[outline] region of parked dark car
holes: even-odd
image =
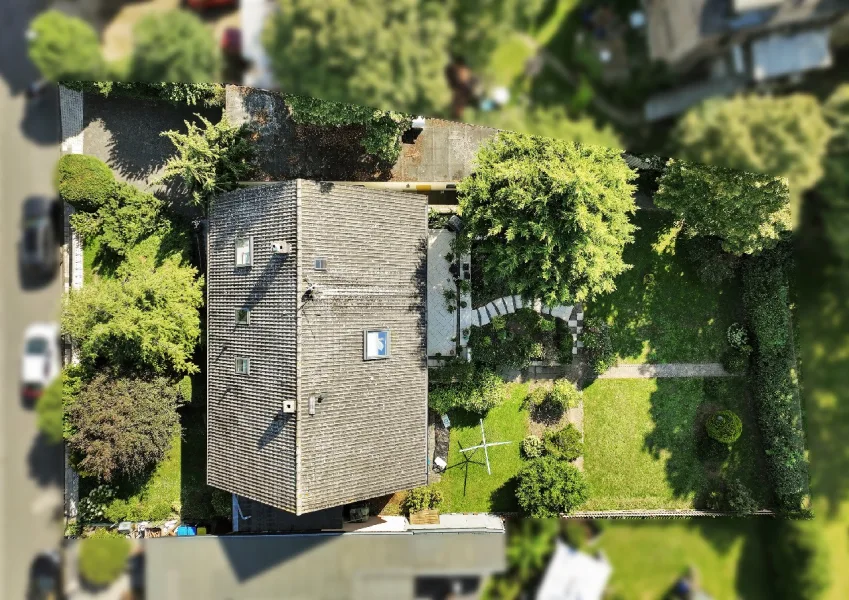
[[[64,598],[62,580],[62,571],[61,556],[59,550],[51,550],[37,554],[30,566],[29,580],[26,600],[57,600]]]
[[[57,201],[41,196],[28,197],[23,206],[22,232],[19,256],[21,272],[25,276],[42,278],[54,275],[59,264],[60,228],[58,221],[61,206]]]

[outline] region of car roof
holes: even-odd
[[[22,214],[25,218],[29,218],[43,216],[49,213],[50,200],[44,196],[30,196],[24,201]]]
[[[50,337],[57,336],[59,332],[59,326],[55,323],[34,323],[29,325],[25,331],[25,338],[28,339],[34,337]]]

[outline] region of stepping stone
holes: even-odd
[[[550,313],[552,317],[558,318],[562,320],[567,320],[569,316],[572,311],[573,306],[565,306],[561,305],[551,309]]]
[[[492,301],[486,305],[485,306],[484,308],[487,312],[490,318],[493,318],[499,315],[495,306]]]
[[[480,326],[480,317],[477,309],[475,309],[471,311],[471,326]]]
[[[578,326],[577,325],[576,330],[578,334],[582,333],[583,328],[582,326]]]
[[[577,354],[578,352],[578,348],[577,346],[573,346],[572,350],[572,354]]]
[[[516,309],[520,309],[523,308],[523,303],[522,299],[520,295],[514,295],[513,298],[513,302]]]
[[[490,323],[491,320],[485,308],[486,307],[482,307],[477,309],[479,325],[484,326]]]
[[[508,311],[504,297],[497,300],[493,302],[499,312],[499,314],[504,315],[508,314],[512,311]]]
[[[572,328],[576,328],[578,324],[577,320],[573,319],[570,319],[568,322],[568,326]]]
[[[506,297],[502,299],[504,302],[506,306],[508,313],[512,313],[515,312],[516,308],[513,297]]]
[[[577,340],[577,348],[583,348],[584,346],[583,342],[579,340],[578,342]]]
[[[573,341],[576,342],[577,342],[577,335],[576,333],[572,333]]]
[[[576,316],[578,320],[583,320],[584,318],[584,314],[582,310],[579,310]]]

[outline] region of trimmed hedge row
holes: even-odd
[[[758,414],[758,421],[765,448],[768,468],[780,510],[793,513],[801,511],[810,487],[806,457],[800,397],[790,325],[790,308],[788,302],[788,284],[785,268],[789,258],[784,248],[777,248],[748,259],[743,272],[743,300],[752,332],[755,350],[752,362],[753,388]]]
[[[432,380],[433,389],[429,392],[429,408],[442,415],[452,409],[459,408],[482,415],[503,402],[507,398],[506,384],[496,373],[485,369],[477,369],[471,364],[457,358],[436,371]]]
[[[149,83],[135,82],[89,81],[64,81],[60,83],[67,88],[90,93],[97,93],[104,97],[115,96],[123,96],[140,99],[161,100],[176,104],[184,104],[190,106],[223,107],[225,100],[225,86],[217,83],[190,83],[156,82]]]

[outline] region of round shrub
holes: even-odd
[[[583,503],[588,498],[588,489],[582,473],[575,466],[564,460],[551,456],[544,456],[528,462],[519,472],[516,494],[519,505],[528,516],[535,518],[545,518],[558,517],[560,513],[568,513]]]
[[[80,521],[88,523],[95,523],[103,520],[107,506],[111,502],[114,497],[114,491],[112,487],[102,484],[95,488],[85,497],[81,499],[78,504],[78,516]]]
[[[498,374],[488,370],[483,370],[477,372],[474,378],[472,388],[465,394],[461,400],[461,407],[468,411],[480,414],[484,414],[496,406],[502,403],[506,398],[506,387],[504,382]]]
[[[113,173],[105,163],[95,157],[83,154],[68,154],[61,157],[56,168],[56,186],[60,196],[78,210],[89,212],[97,211],[114,193],[117,185]]]
[[[727,372],[734,374],[741,374],[747,371],[749,360],[749,354],[737,348],[730,348],[724,352],[721,358],[721,363]]]
[[[750,491],[743,483],[738,480],[734,480],[728,484],[725,494],[725,502],[729,510],[738,513],[750,513],[758,510],[759,506],[752,496]]]
[[[559,379],[554,382],[551,392],[548,396],[547,401],[564,410],[577,407],[579,405],[582,395],[582,393],[573,383],[566,379]]]
[[[413,513],[428,509],[436,509],[444,499],[441,492],[429,486],[424,486],[409,490],[401,504],[402,511],[408,516]]]
[[[521,447],[522,452],[525,457],[531,459],[540,457],[542,455],[544,447],[543,442],[537,435],[527,435],[522,442]]]
[[[550,392],[544,387],[539,386],[533,389],[525,398],[524,403],[527,408],[532,409],[538,409],[546,403]]]
[[[90,536],[80,542],[78,561],[79,572],[86,582],[97,587],[107,586],[116,580],[125,569],[130,550],[130,541],[119,534],[110,532],[103,528],[99,528]]]
[[[585,321],[583,340],[589,365],[596,374],[601,374],[616,363],[616,354],[613,345],[608,324],[601,320],[596,318],[590,318]]]
[[[727,330],[727,339],[729,344],[732,348],[739,349],[748,348],[748,334],[744,326],[736,322],[731,324]]]
[[[581,434],[573,424],[570,423],[559,430],[555,431],[550,430],[545,433],[544,440],[544,444],[546,452],[553,456],[570,461],[574,460],[583,454],[583,444]]]
[[[738,416],[733,412],[729,410],[721,410],[711,416],[706,423],[707,432],[710,437],[721,443],[729,445],[734,443],[740,436],[742,432],[742,423]]]

